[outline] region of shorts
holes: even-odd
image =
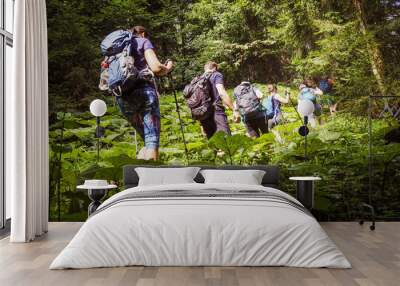
[[[227,117],[224,111],[214,111],[212,115],[208,118],[204,120],[201,120],[200,123],[208,139],[210,139],[216,132],[221,131],[225,132],[226,134],[231,135]]]
[[[160,138],[160,111],[157,93],[154,87],[150,85],[147,85],[140,88],[136,89],[129,93],[116,98],[117,105],[118,105],[121,112],[136,130],[142,138],[147,149],[158,149]]]

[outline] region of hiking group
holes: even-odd
[[[145,28],[141,26],[136,26],[129,30],[117,30],[108,35],[101,43],[101,49],[104,59],[101,64],[101,71],[99,88],[115,95],[116,102],[120,110],[144,141],[144,146],[138,153],[138,159],[151,160],[158,160],[160,136],[160,116],[159,95],[154,76],[165,76],[172,71],[174,64],[170,59],[163,65],[159,60],[149,39]],[[289,90],[285,90],[285,96],[278,94],[277,86],[273,84],[267,85],[267,93],[265,97],[262,91],[248,81],[241,82],[234,90],[232,99],[225,88],[223,75],[218,69],[217,63],[209,60],[204,66],[204,73],[196,77],[185,87],[183,93],[193,119],[199,121],[203,133],[209,140],[218,130],[230,135],[231,133],[225,108],[229,108],[233,113],[233,121],[237,123],[242,122],[246,129],[248,136],[255,138],[267,132],[283,120],[281,105],[291,103]],[[323,78],[317,87],[314,80],[310,79],[305,80],[299,87],[299,95],[298,100],[309,100],[313,102],[315,110],[309,119],[312,126],[316,125],[317,119],[321,113],[321,108],[317,98],[325,93],[332,115],[336,110],[336,105],[331,94],[333,82],[330,78]],[[176,101],[178,114],[179,110],[178,102]]]

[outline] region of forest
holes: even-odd
[[[136,159],[136,148],[144,145],[141,139],[135,144],[133,129],[122,116],[115,104],[114,98],[98,89],[101,56],[99,44],[111,31],[143,24],[149,32],[149,37],[161,61],[172,59],[176,64],[171,76],[157,79],[160,92],[161,124],[161,139],[160,160],[154,164],[278,164],[281,168],[282,190],[294,193],[294,184],[287,179],[292,175],[319,175],[323,180],[317,184],[316,216],[322,220],[352,220],[359,203],[371,201],[382,219],[395,219],[400,216],[400,193],[398,187],[400,180],[400,139],[399,118],[394,116],[400,107],[400,1],[391,0],[353,0],[349,1],[313,0],[276,1],[272,0],[199,0],[195,1],[161,0],[156,1],[134,0],[48,0],[49,75],[50,147],[50,216],[52,220],[86,220],[87,196],[84,192],[76,190],[76,185],[89,178],[105,178],[121,185],[121,167],[129,163],[143,163]],[[183,87],[196,75],[200,74],[207,59],[218,62],[231,96],[233,88],[243,80],[250,80],[265,93],[265,84],[278,84],[279,93],[290,88],[292,104],[285,104],[283,110],[284,122],[255,140],[246,136],[243,124],[230,122],[233,136],[227,137],[219,133],[208,141],[202,134],[198,122],[192,120],[182,95]],[[334,96],[338,103],[338,113],[332,117],[324,104],[323,124],[311,130],[309,137],[309,160],[303,159],[304,139],[296,132],[301,124],[295,110],[299,84],[307,77],[319,78],[327,75],[334,79]],[[102,120],[102,126],[106,128],[105,137],[101,139],[100,160],[96,161],[95,119],[89,112],[89,103],[96,98],[105,100],[109,108]],[[174,90],[177,94],[188,150],[186,158],[174,98]],[[385,99],[370,96],[399,96]],[[368,112],[371,112],[371,133],[369,127]],[[216,150],[223,150],[225,155],[219,156]]]

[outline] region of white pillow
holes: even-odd
[[[139,178],[138,186],[158,185],[173,184],[177,184],[194,183],[194,179],[198,173],[200,169],[199,167],[194,167],[172,168],[156,168],[138,167],[134,169],[137,173]]]
[[[261,185],[264,176],[266,172],[261,170],[219,170],[208,169],[200,171],[205,180],[205,184],[218,183],[227,183],[240,184],[257,185]]]

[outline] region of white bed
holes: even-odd
[[[351,268],[350,263],[327,235],[316,220],[299,206],[300,203],[290,196],[276,189],[261,186],[230,184],[204,184],[192,183],[158,186],[143,186],[128,189],[113,196],[103,203],[95,214],[87,220],[73,239],[51,264],[50,269],[108,267],[135,265],[156,266],[277,266]],[[190,196],[194,191],[205,194],[210,191],[231,193],[241,191],[242,196]],[[170,197],[145,197],[146,192],[152,193],[174,191],[178,194]],[[268,194],[268,198],[251,196],[253,191],[261,191]],[[179,191],[186,195],[179,196]]]

